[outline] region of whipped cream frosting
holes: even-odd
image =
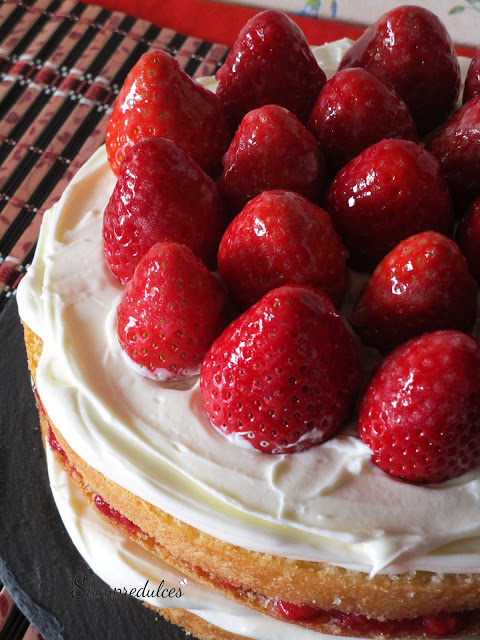
[[[102,215],[115,183],[103,146],[92,156],[65,191],[60,201],[45,214],[34,261],[20,285],[17,296],[21,318],[45,343],[37,372],[37,387],[46,411],[74,451],[109,479],[174,516],[218,538],[249,549],[299,559],[326,562],[372,574],[382,572],[397,573],[415,569],[443,572],[480,572],[480,467],[445,483],[426,486],[411,485],[386,475],[371,463],[369,449],[356,437],[353,425],[325,444],[298,454],[271,455],[235,445],[211,427],[202,404],[198,379],[176,384],[154,382],[127,366],[116,338],[116,309],[124,288],[110,273],[103,256]],[[324,69],[332,74],[349,40],[314,49]],[[368,349],[364,353],[367,363],[372,354]],[[359,279],[352,279],[352,285],[359,287]],[[326,56],[332,64],[321,62]]]

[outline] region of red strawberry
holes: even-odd
[[[457,229],[456,239],[459,246],[466,258],[471,272],[480,285],[480,198],[477,198],[472,204],[464,217],[461,221]]]
[[[440,482],[461,475],[480,463],[480,341],[463,333],[450,330],[424,334],[400,346],[383,361],[373,377],[360,404],[358,425],[361,438],[372,450],[372,460],[385,472],[411,482],[422,483]]]
[[[279,105],[267,105],[250,112],[244,117],[224,158],[224,169],[220,184],[221,189],[235,213],[241,210],[248,201],[263,191],[273,189],[287,189],[298,192],[313,200],[317,199],[324,182],[325,161],[313,136],[292,113]]]
[[[249,202],[230,224],[221,241],[218,256],[218,269],[234,296],[246,307],[258,300],[269,290],[285,284],[308,284],[322,289],[339,304],[346,286],[345,251],[326,211],[313,204],[300,195],[289,191],[277,190],[264,192]]]
[[[388,138],[371,146],[351,161],[337,174],[330,188],[327,208],[337,229],[350,252],[353,265],[361,269],[372,269],[392,249],[402,240],[423,230],[435,230],[450,236],[453,223],[453,210],[449,194],[441,173],[440,166],[435,157],[414,142]]]
[[[200,384],[206,410],[213,425],[223,433],[247,442],[260,451],[271,453],[291,453],[307,449],[324,441],[338,431],[347,418],[360,385],[359,363],[352,337],[326,294],[302,285],[287,285],[269,292],[257,303],[230,324],[212,346],[202,365]]]
[[[124,283],[132,277],[135,268],[142,257],[153,244],[163,241],[173,241],[185,244],[210,266],[215,264],[218,245],[226,225],[226,219],[216,185],[200,168],[189,155],[168,139],[157,137],[142,139],[131,149],[122,165],[115,188],[104,212],[103,231],[105,255],[112,273]]]
[[[153,136],[161,136],[174,140],[176,144],[189,153],[206,172],[212,175],[216,174],[221,166],[221,159],[229,144],[231,137],[222,106],[217,96],[197,83],[187,75],[172,56],[162,50],[153,50],[144,54],[130,71],[116,99],[106,132],[106,146],[108,159],[113,172],[118,175],[120,167],[130,148],[140,139]]]
[[[480,93],[480,45],[476,50],[475,54],[469,65],[465,81],[462,99],[464,103],[466,102]]]
[[[380,17],[376,23],[372,24],[345,54],[338,69],[353,67],[363,67],[394,88],[408,106],[421,136],[433,129],[447,118],[454,108],[460,89],[460,69],[453,42],[444,26],[437,16],[429,10],[416,6],[404,5],[391,10]]]
[[[142,259],[136,269],[133,277],[127,284],[117,311],[118,324],[117,334],[122,349],[142,374],[155,380],[180,379],[198,374],[205,354],[214,340],[227,324],[227,301],[225,291],[218,277],[207,269],[199,259],[184,245],[166,242],[154,245]]]
[[[426,148],[439,159],[447,183],[454,199],[458,213],[462,213],[465,209],[480,193],[480,96],[476,96],[467,102],[446,122],[436,131]]]
[[[366,148],[385,138],[400,138],[417,141],[418,136],[414,122],[406,105],[396,92],[367,70],[360,68],[352,68],[337,72],[322,88],[309,118],[308,125],[325,154],[330,171],[334,173]]]
[[[219,82],[217,93],[233,126],[237,126],[245,114],[251,110],[267,104],[278,104],[288,109],[305,123],[318,94],[326,79],[325,75],[318,65],[300,28],[285,14],[276,10],[267,10],[257,14],[246,23],[229,53],[224,64],[217,72],[216,77]]]
[[[456,329],[468,332],[472,330],[476,315],[477,286],[468,269],[467,261],[454,241],[437,232],[427,231],[410,237],[400,243],[382,260],[375,270],[354,308],[352,322],[365,343],[386,351],[411,338],[422,333],[442,329]]]

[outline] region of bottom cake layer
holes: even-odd
[[[129,535],[106,523],[100,512],[94,509],[51,448],[47,445],[46,452],[50,483],[55,501],[63,522],[77,550],[100,578],[112,588],[102,596],[114,599],[117,593],[128,593],[143,600],[146,605],[154,609],[166,619],[203,640],[285,640],[292,627],[236,604],[192,580],[130,540]],[[82,597],[87,593],[98,593],[98,586],[85,582],[83,576],[76,576],[72,592],[75,597]],[[295,637],[299,640],[328,640],[329,636],[301,628],[295,628]],[[169,607],[173,600],[187,608]]]
[[[233,627],[237,638],[242,636],[256,640],[287,640],[293,629],[297,639],[322,640],[327,635],[358,637],[406,638],[453,637],[479,632],[480,623],[478,575],[441,575],[418,572],[413,576],[379,575],[371,579],[365,574],[344,571],[333,566],[320,565],[323,583],[329,577],[328,589],[340,592],[343,588],[342,581],[349,580],[352,587],[351,601],[345,608],[341,597],[328,606],[314,599],[297,602],[282,595],[281,588],[296,587],[292,569],[303,571],[307,578],[317,578],[319,572],[309,573],[307,563],[292,563],[285,559],[253,553],[226,545],[189,527],[123,490],[93,469],[69,447],[58,428],[51,423],[39,397],[37,398],[45,442],[49,441],[60,463],[107,523],[113,524],[136,542],[188,578],[200,582],[205,590],[246,611],[249,615],[269,616],[267,625],[281,624],[288,631],[277,634],[238,635],[241,625]],[[42,342],[26,326],[26,339],[29,364],[34,379]],[[168,609],[165,616],[186,626],[192,616]],[[258,575],[259,589],[242,583],[243,576],[248,574],[248,563],[252,564],[249,577]],[[283,571],[275,578],[265,578],[265,570],[272,571],[281,562]],[[387,608],[393,604],[401,607],[401,614],[389,613]],[[392,595],[399,586],[404,593],[403,604],[401,598],[395,599]],[[366,599],[381,613],[371,612],[364,606]],[[194,629],[196,636],[209,638],[207,630],[200,632]],[[215,605],[215,618],[221,616],[221,606]],[[359,586],[364,591],[364,598],[356,595]],[[230,635],[221,636],[216,631],[213,637],[230,639]],[[233,553],[238,560],[238,567],[232,564]],[[438,596],[436,601],[431,595],[434,587]],[[239,561],[245,557],[246,566]],[[219,544],[223,552],[219,557]],[[408,586],[412,592],[405,593]]]
[[[104,517],[112,518],[100,503],[93,502],[98,509],[93,509],[88,500],[71,478],[71,471],[64,468],[65,459],[55,445],[46,447],[49,475],[53,493],[59,512],[71,538],[80,553],[97,574],[112,587],[109,597],[115,598],[117,593],[128,592],[141,599],[168,620],[203,640],[285,640],[290,637],[292,627],[286,623],[273,619],[236,604],[200,585],[144,550],[128,538],[128,521],[117,518],[118,528],[104,522]],[[328,640],[330,635],[295,626],[295,640]],[[96,586],[86,584],[80,580],[75,587],[79,595]],[[466,636],[449,633],[450,640],[457,640]],[[172,600],[190,608],[170,607]],[[469,635],[471,640],[480,640],[480,634]],[[383,634],[374,634],[369,637],[394,637]],[[43,434],[47,443],[50,439],[47,432]],[[342,636],[336,635],[337,640],[347,640]],[[121,548],[121,553],[117,554],[117,548]],[[100,565],[97,558],[103,558]],[[125,533],[118,531],[124,527]]]

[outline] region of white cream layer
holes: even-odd
[[[50,482],[57,507],[68,533],[80,554],[97,575],[112,588],[112,592],[102,596],[105,600],[114,599],[119,592],[135,590],[136,597],[154,606],[161,608],[170,606],[185,608],[222,629],[256,640],[292,640],[292,625],[255,612],[216,593],[182,574],[145,550],[104,521],[89,504],[81,492],[74,484],[57,461],[47,446],[47,459]],[[87,593],[100,588],[98,584],[87,582],[82,575],[72,577],[72,598],[88,597]],[[332,640],[332,636],[295,626],[295,640]],[[181,597],[159,597],[155,592],[163,580],[165,589],[181,590]],[[469,640],[480,640],[480,634],[469,636]],[[336,640],[348,639],[336,636]],[[449,640],[459,640],[453,637]]]
[[[414,487],[390,477],[371,464],[369,450],[348,430],[323,445],[299,454],[274,456],[234,445],[211,427],[203,408],[197,380],[179,385],[153,382],[126,365],[116,338],[115,317],[123,286],[112,277],[104,260],[102,244],[102,213],[115,183],[102,147],[84,166],[56,204],[44,217],[34,262],[19,287],[18,300],[21,317],[43,340],[44,348],[37,374],[37,388],[50,417],[76,452],[108,478],[178,518],[225,541],[254,550],[301,559],[328,562],[374,574],[378,572],[403,572],[414,568],[446,572],[480,572],[480,468],[443,484]],[[347,41],[317,49],[317,56],[322,57],[322,51],[337,61]]]

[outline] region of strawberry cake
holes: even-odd
[[[323,640],[328,636],[371,638],[480,637],[480,360],[478,287],[461,247],[480,247],[473,218],[476,193],[453,241],[462,204],[451,195],[447,158],[452,142],[442,125],[456,108],[468,61],[458,60],[446,31],[429,11],[403,6],[381,17],[356,44],[345,40],[310,49],[293,23],[281,12],[265,11],[248,23],[215,80],[192,81],[162,52],[147,52],[130,73],[113,109],[105,144],[90,158],[43,221],[34,262],[18,288],[18,301],[54,494],[63,520],[78,549],[111,586],[168,582],[168,594],[137,594],[166,618],[202,639]],[[398,35],[401,51],[378,45],[386,29]],[[474,132],[464,134],[469,155],[480,157]],[[413,82],[426,87],[422,101],[411,89]],[[427,66],[435,80],[422,77]]]

